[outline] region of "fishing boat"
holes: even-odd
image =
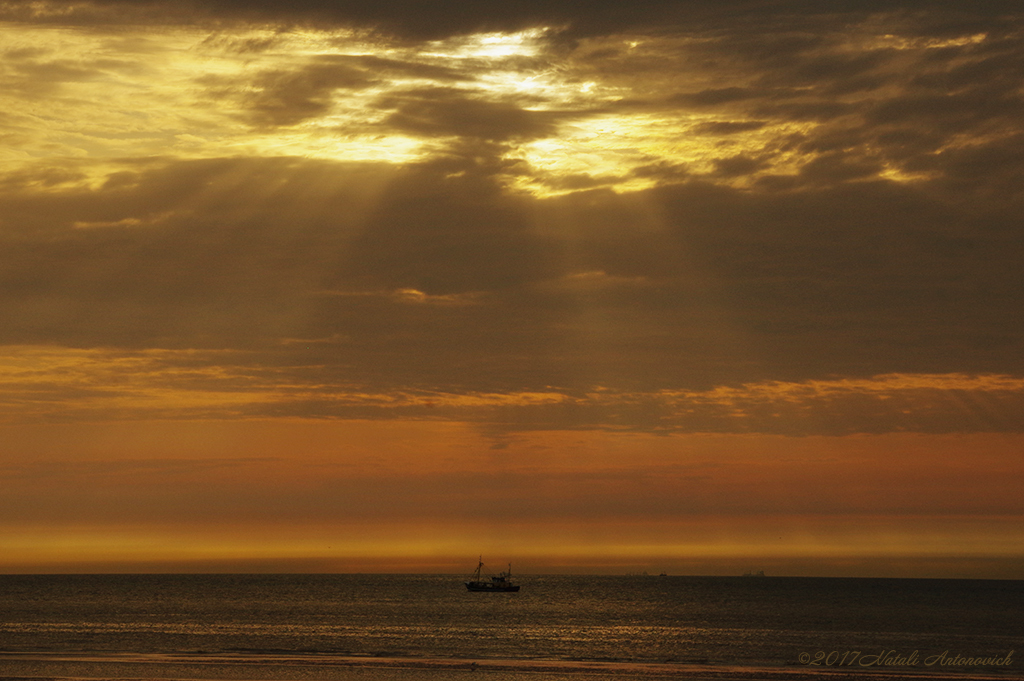
[[[496,576],[492,576],[488,579],[482,578],[481,573],[484,566],[481,556],[473,578],[469,581],[465,582],[467,589],[472,592],[519,592],[520,586],[511,583],[511,566],[509,563],[509,568],[507,572],[503,572]]]

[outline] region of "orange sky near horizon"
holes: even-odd
[[[937,1],[928,13],[861,0],[823,7],[798,2],[642,3],[626,12],[613,2],[472,3],[444,0],[427,11],[402,2],[203,2],[15,0],[0,4],[0,572],[217,571],[469,571],[477,556],[529,572],[638,572],[1024,578],[1024,276],[1023,13],[1010,2],[964,8]]]
[[[1022,436],[993,434],[950,436],[912,434],[808,436],[560,431],[518,433],[497,441],[470,424],[445,421],[198,421],[6,426],[3,453],[20,452],[20,464],[4,466],[5,572],[105,570],[461,571],[467,555],[505,556],[527,571],[653,571],[731,573],[741,567],[821,575],[847,574],[957,576],[975,574],[962,563],[974,559],[978,576],[1013,577],[1021,539]]]

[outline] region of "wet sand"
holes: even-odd
[[[591,681],[626,681],[667,678],[695,681],[890,681],[909,679],[920,681],[1006,681],[1024,679],[1024,673],[1018,670],[939,670],[932,668],[871,669],[843,668],[818,668],[795,665],[768,667],[721,666],[686,663],[642,663],[480,659],[476,660],[367,657],[349,657],[329,655],[260,654],[214,655],[196,653],[179,655],[67,655],[0,654],[0,679],[41,681],[47,679],[66,681],[76,680],[177,679],[193,681],[218,681],[224,679],[252,681],[313,681],[335,679],[342,681],[471,681],[474,677],[487,681],[567,681],[571,679]]]

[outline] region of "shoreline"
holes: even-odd
[[[692,681],[838,681],[861,679],[868,681],[931,680],[987,681],[1024,679],[1024,671],[1009,669],[940,670],[923,668],[823,668],[792,664],[754,666],[709,664],[698,662],[635,662],[607,661],[423,658],[358,656],[311,653],[186,653],[164,654],[121,653],[97,654],[65,653],[0,653],[0,679],[11,681],[130,679],[186,679],[190,681],[316,681],[322,679],[373,681],[403,681],[465,679],[467,674],[486,674],[488,681],[504,681],[527,676],[531,679],[605,678],[614,680],[670,678]]]

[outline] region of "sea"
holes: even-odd
[[[459,575],[296,574],[278,575],[0,575],[0,677],[7,679],[203,679],[393,681],[621,681],[650,678],[815,680],[958,679],[1024,679],[1024,581],[860,578],[522,575],[518,593],[469,593]]]

